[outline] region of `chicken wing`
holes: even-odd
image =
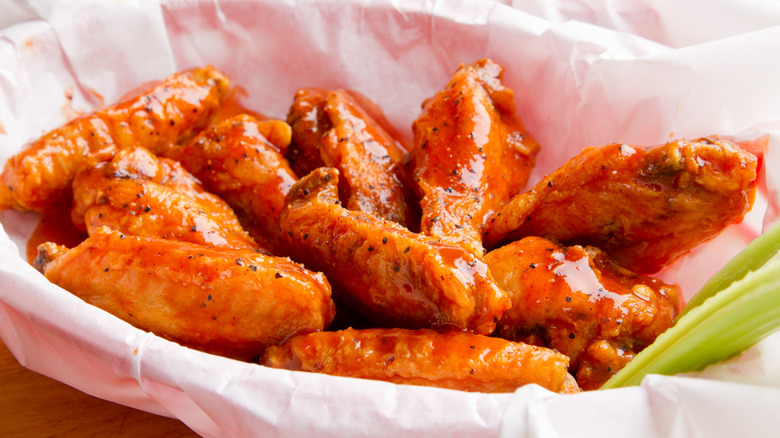
[[[251,251],[204,247],[199,245],[156,238],[126,235],[102,227],[78,246],[69,250],[50,243],[41,244],[35,265],[51,281],[84,300],[140,328],[191,347],[213,353],[246,360],[255,359],[267,346],[283,342],[292,335],[325,329],[333,319],[334,310],[329,283],[322,274],[309,271],[288,259],[261,255]]]
[[[567,393],[580,392],[567,369],[569,360],[566,356],[545,348],[464,332],[451,331],[442,333],[427,329],[412,330],[400,329],[369,329],[361,330],[347,329],[342,331],[314,333],[295,337],[281,345],[267,348],[259,363],[270,367],[392,382],[479,392],[512,392],[522,385],[536,383],[554,392]]]
[[[552,236],[564,242],[592,245],[607,251],[611,258],[636,272],[653,273],[699,244],[715,236],[729,224],[739,222],[750,208],[754,199],[757,180],[757,158],[725,139],[703,138],[695,141],[677,140],[654,148],[640,149],[621,144],[588,148],[541,181],[531,190],[515,197],[487,222],[486,241],[491,245],[526,236]]]
[[[203,190],[193,176],[188,173],[175,161],[156,157],[144,148],[127,148],[122,150],[109,162],[103,162],[79,172],[73,182],[74,203],[71,214],[74,224],[92,234],[98,227],[105,226],[129,234],[162,238],[210,246],[257,250],[261,249],[244,230],[230,207],[220,198]]]
[[[359,311],[376,324],[411,328],[452,327],[471,330],[480,334],[491,334],[498,318],[509,305],[509,300],[493,281],[485,264],[472,254],[459,247],[442,243],[435,239],[412,233],[394,222],[375,217],[366,213],[351,211],[341,207],[338,196],[338,170],[331,168],[319,168],[300,180],[288,193],[288,203],[280,217],[282,236],[293,257],[312,269],[323,271],[334,285],[334,291],[343,292],[336,297]]]
[[[367,213],[393,221],[413,230],[417,228],[419,216],[414,206],[413,194],[407,191],[402,183],[403,162],[405,150],[351,95],[344,91],[328,91],[312,88],[298,90],[287,118],[293,130],[293,143],[289,154],[297,170],[302,175],[322,166],[337,168],[341,176],[339,190],[341,199],[345,201],[346,208]]]
[[[652,343],[657,336],[673,325],[676,316],[680,309],[679,288],[649,277],[637,275],[611,261],[598,248],[577,246],[564,247],[539,237],[528,237],[488,253],[484,258],[495,280],[512,299],[512,306],[499,321],[495,334],[508,339],[552,348],[571,358],[571,371],[575,371],[579,385],[584,389],[596,389],[628,362],[633,355]],[[602,350],[613,347],[611,356]]]
[[[198,130],[204,127],[215,112],[228,88],[229,79],[211,67],[193,69],[170,76],[152,87],[132,95],[112,106],[73,120],[33,141],[27,148],[7,161],[3,173],[0,188],[0,208],[43,211],[69,192],[73,178],[83,165],[108,160],[121,148],[141,146],[155,152],[171,143],[188,140]]]
[[[259,121],[248,115],[237,115],[215,125],[197,135],[189,144],[170,147],[163,155],[178,160],[183,167],[194,174],[210,192],[217,194],[238,212],[243,223],[260,245],[267,248],[274,254],[287,254],[280,244],[279,215],[284,205],[285,195],[298,179],[281,152],[286,149],[290,141],[290,127],[284,122],[275,120]]]
[[[422,210],[421,232],[461,246],[481,257],[484,253],[482,238],[485,217],[498,209],[525,186],[540,146],[527,132],[515,114],[513,92],[502,84],[503,67],[489,60],[482,60],[473,64],[462,66],[455,73],[445,89],[423,103],[423,112],[413,123],[414,142],[413,159],[414,177]]]

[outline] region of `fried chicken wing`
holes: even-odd
[[[405,150],[351,95],[342,90],[330,91],[313,88],[305,88],[297,91],[288,115],[288,121],[294,131],[290,157],[301,176],[319,167],[333,167],[338,169],[341,176],[339,191],[347,209],[364,212],[396,222],[412,230],[416,229],[419,216],[413,206],[413,196],[402,184],[403,161]]]
[[[141,146],[155,152],[171,143],[188,140],[198,130],[204,127],[215,112],[228,88],[228,79],[212,67],[204,67],[177,73],[150,88],[132,95],[116,104],[71,121],[34,141],[24,150],[8,160],[3,171],[0,189],[0,208],[43,211],[68,193],[73,179],[79,169],[86,164],[109,160],[120,148]]]
[[[371,329],[359,330],[347,329],[342,331],[315,333],[294,337],[283,344],[268,348],[260,359],[261,365],[286,369],[393,382],[399,384],[431,386],[467,391],[490,392],[512,392],[522,385],[536,383],[554,392],[567,393],[578,392],[578,387],[567,370],[569,360],[566,356],[545,348],[464,332],[451,331],[442,333],[427,329],[412,330],[400,329]]]
[[[462,66],[455,73],[445,89],[424,102],[422,114],[413,122],[414,145],[413,156],[414,179],[422,207],[421,232],[462,246],[475,254],[483,256],[482,236],[485,217],[498,209],[525,186],[540,146],[527,132],[515,114],[513,92],[502,84],[503,68],[490,60],[482,60],[473,64]]]
[[[552,348],[571,358],[571,371],[575,371],[579,385],[584,389],[596,389],[628,362],[633,355],[652,343],[657,336],[673,325],[676,316],[680,309],[679,288],[649,277],[638,275],[614,263],[599,249],[592,247],[573,246],[565,247],[539,237],[528,237],[488,253],[484,258],[495,280],[512,299],[512,306],[499,321],[495,334],[508,339]],[[611,356],[602,351],[609,346],[615,347]]]
[[[105,226],[129,234],[162,238],[210,246],[240,249],[261,250],[241,226],[232,209],[220,198],[203,190],[197,180],[175,161],[156,157],[145,148],[128,148],[122,150],[109,162],[103,162],[78,172],[73,184],[74,203],[71,214],[74,224],[92,234],[98,227]]]
[[[754,199],[757,180],[757,158],[725,139],[703,138],[695,141],[679,140],[648,149],[640,149],[621,144],[588,148],[541,181],[531,190],[515,197],[487,222],[485,239],[490,245],[526,236],[552,236],[564,242],[592,245],[607,251],[613,259],[636,272],[653,273],[699,244],[715,236],[731,223],[739,222],[750,208]]]
[[[156,238],[126,235],[102,227],[78,246],[70,250],[48,243],[39,246],[39,255],[35,264],[49,280],[88,302],[140,328],[191,347],[217,354],[249,360],[257,357],[267,346],[280,343],[296,334],[322,330],[333,320],[334,312],[329,283],[322,274],[309,271],[288,259],[261,255],[251,251],[204,247],[199,245]]]
[[[351,211],[341,207],[338,196],[338,170],[331,168],[319,168],[300,180],[288,193],[288,203],[279,219],[283,238],[293,257],[312,269],[323,271],[334,285],[334,291],[343,291],[337,298],[360,311],[374,323],[410,328],[449,327],[472,330],[481,334],[491,333],[498,318],[508,306],[508,300],[494,282],[485,264],[472,254],[459,247],[442,243],[435,239],[413,233],[391,221],[378,218],[366,213]]]
[[[177,161],[200,180],[209,191],[218,195],[236,210],[255,240],[275,254],[286,254],[280,244],[278,216],[284,206],[285,196],[298,178],[281,152],[288,147],[291,137],[290,128],[285,122],[274,120],[259,121],[249,115],[238,115],[219,123],[200,133],[189,144],[173,146],[162,154]]]

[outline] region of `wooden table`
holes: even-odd
[[[0,437],[9,438],[48,437],[108,437],[112,438],[133,437],[198,437],[195,433],[178,420],[155,415],[92,397],[64,384],[26,369],[19,364],[4,344],[0,340]]]

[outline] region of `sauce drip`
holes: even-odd
[[[80,230],[74,226],[70,216],[71,202],[66,203],[59,203],[54,206],[43,214],[38,224],[32,234],[27,244],[26,253],[27,260],[31,265],[37,254],[37,246],[46,242],[51,242],[71,248],[76,246],[88,237],[86,231]]]

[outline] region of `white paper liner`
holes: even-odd
[[[617,141],[639,145],[659,144],[674,138],[721,134],[750,138],[770,134],[770,149],[765,158],[766,200],[759,201],[749,217],[662,273],[666,281],[678,281],[689,298],[705,280],[776,218],[780,162],[780,56],[780,13],[771,1],[718,1],[721,10],[699,0],[680,8],[672,0],[636,3],[584,1],[539,2],[433,1],[188,1],[56,2],[31,0],[10,5],[15,20],[31,20],[0,31],[0,160],[4,161],[28,141],[75,115],[113,101],[136,85],[194,65],[214,64],[250,93],[246,105],[269,116],[284,117],[295,90],[304,86],[355,89],[379,104],[407,141],[421,102],[444,86],[458,65],[489,56],[506,67],[505,83],[515,91],[519,114],[543,147],[531,184],[585,147]],[[601,436],[734,436],[749,430],[752,436],[772,436],[776,429],[773,408],[780,400],[780,336],[774,335],[736,359],[710,368],[695,378],[650,376],[638,387],[560,397],[532,384],[512,394],[477,394],[268,369],[190,350],[138,330],[49,283],[19,256],[37,220],[37,215],[0,211],[0,336],[22,365],[99,397],[158,414],[177,417],[203,436],[512,436],[516,437]],[[694,11],[702,11],[702,21],[689,21]]]

